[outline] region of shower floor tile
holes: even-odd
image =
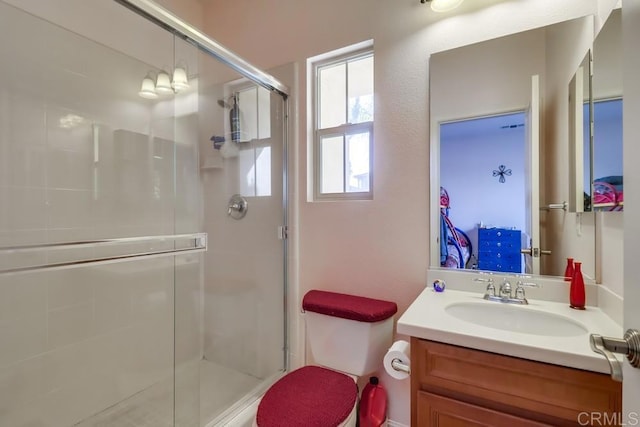
[[[77,424],[78,427],[173,427],[174,408],[174,396],[178,409],[175,414],[177,427],[203,427],[260,384],[263,380],[206,360],[202,360],[197,364],[184,367],[177,378],[175,397],[173,391],[173,378],[154,385],[107,409]],[[192,369],[199,369],[200,397],[200,410],[198,415],[192,402],[185,402],[195,395],[193,387],[198,381],[193,381],[194,372],[187,372]],[[189,406],[195,409],[189,412]]]
[[[208,422],[215,418],[237,401],[243,397],[262,382],[262,379],[254,377],[206,360],[202,360],[200,366],[200,376],[201,380],[200,385],[201,394],[200,417],[202,427],[206,426]]]

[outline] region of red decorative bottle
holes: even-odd
[[[585,288],[583,276],[581,272],[581,262],[574,262],[574,273],[571,281],[570,288],[570,307],[574,309],[583,310],[585,309]]]
[[[574,259],[572,258],[567,258],[567,264],[565,269],[564,278],[565,281],[571,282],[574,274]]]

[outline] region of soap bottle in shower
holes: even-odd
[[[230,120],[231,138],[233,142],[238,143],[240,140],[240,112],[239,107],[237,101],[237,94],[234,94],[233,99],[233,105],[231,109],[229,114]]]

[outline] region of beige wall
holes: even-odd
[[[544,1],[536,0],[466,2],[454,16],[434,14],[418,1],[393,2],[357,0],[346,2],[331,0],[322,2],[287,0],[254,2],[247,0],[231,2],[211,0],[204,5],[204,25],[208,34],[262,68],[295,61],[299,66],[297,157],[299,172],[294,178],[300,189],[307,189],[307,81],[306,58],[368,39],[374,39],[375,59],[376,114],[374,160],[374,201],[312,203],[302,193],[297,206],[299,217],[299,296],[309,289],[318,288],[361,294],[397,301],[401,313],[424,287],[428,255],[429,218],[428,197],[429,192],[428,57],[432,53],[610,9],[611,1],[599,0]],[[408,384],[384,380],[392,392],[390,418],[408,424]]]

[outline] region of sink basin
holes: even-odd
[[[514,306],[500,303],[458,302],[445,307],[446,313],[461,320],[486,327],[520,333],[538,335],[565,337],[587,334],[588,330],[578,322],[568,317],[543,311],[532,309],[528,307]]]

